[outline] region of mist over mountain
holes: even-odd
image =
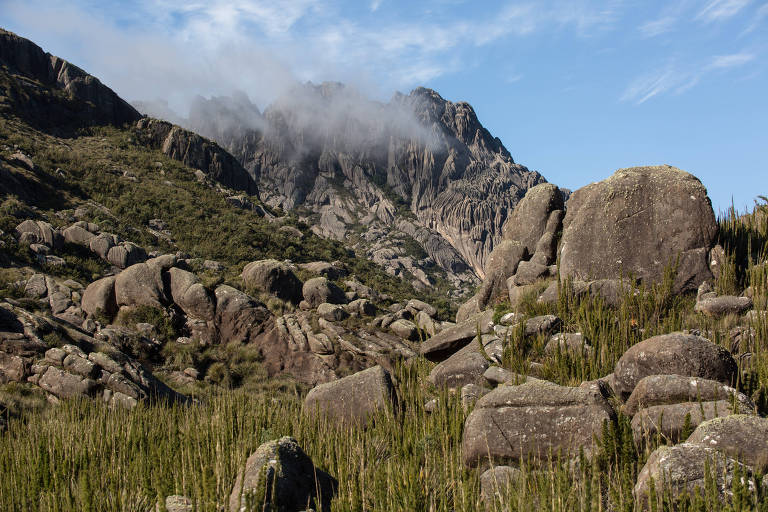
[[[334,82],[296,84],[261,112],[242,91],[227,97],[195,98],[186,118],[177,118],[164,104],[134,103],[137,108],[147,114],[164,117],[221,144],[235,156],[258,184],[261,199],[271,206],[289,209],[301,207],[312,213],[311,222],[319,234],[342,240],[361,225],[366,231],[383,235],[374,237],[377,241],[395,232],[414,238],[434,262],[450,273],[483,276],[485,259],[500,239],[506,216],[530,187],[545,181],[541,175],[515,163],[508,150],[482,126],[470,104],[449,102],[430,89],[417,88],[409,94],[395,93],[388,104],[371,100],[353,88]],[[367,248],[370,257],[383,263],[390,258],[390,246]]]

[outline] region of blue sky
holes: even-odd
[[[500,1],[425,0],[420,2],[391,1],[236,0],[180,1],[169,0],[48,2],[37,0],[0,0],[0,24],[95,74],[128,100],[166,99],[179,111],[194,94],[226,94],[240,88],[262,107],[295,80],[337,80],[354,85],[376,99],[387,100],[395,90],[406,92],[418,85],[429,86],[451,101],[470,101],[483,124],[504,142],[516,161],[542,173],[551,182],[573,189],[607,177],[620,167],[669,163],[697,175],[707,187],[717,213],[734,202],[741,209],[751,205],[757,194],[768,195],[768,0],[684,0],[680,2],[556,0]]]

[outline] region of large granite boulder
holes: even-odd
[[[318,385],[307,394],[304,404],[304,411],[308,414],[321,414],[342,425],[350,426],[357,424],[367,425],[372,421],[375,415],[393,405],[395,400],[395,394],[390,375],[387,371],[380,366],[373,367],[335,381]]]
[[[500,363],[503,350],[502,342],[496,335],[488,334],[480,337],[476,337],[466,345],[448,358],[435,366],[430,373],[428,378],[431,383],[438,387],[459,388],[467,384],[481,385],[485,383],[484,373],[492,363]]]
[[[557,455],[577,455],[582,447],[588,455],[593,447],[594,439],[601,437],[604,421],[614,421],[614,412],[607,400],[597,391],[584,388],[564,387],[549,382],[536,380],[515,386],[501,385],[478,400],[473,411],[466,419],[462,444],[463,462],[470,467],[479,466],[489,462],[493,465],[511,463],[518,464],[532,457],[541,461]]]
[[[51,248],[61,248],[63,241],[62,235],[48,223],[44,221],[25,220],[18,225],[15,229],[20,241],[29,244],[41,244]],[[3,34],[0,31],[0,36]]]
[[[201,283],[195,274],[178,268],[173,267],[168,270],[169,284],[171,296],[173,301],[186,315],[206,321],[210,321],[214,319],[215,311],[215,305],[212,296]]]
[[[497,297],[503,296],[507,293],[506,280],[516,273],[519,263],[530,257],[528,250],[522,242],[515,240],[505,240],[495,247],[488,257],[485,268],[485,279],[477,295],[478,307],[482,310]]]
[[[143,305],[161,308],[168,302],[165,290],[162,273],[162,267],[144,262],[132,265],[118,274],[114,283],[116,301],[118,306],[139,306]]]
[[[88,285],[83,293],[81,301],[81,307],[83,311],[89,315],[93,315],[100,311],[110,318],[116,314],[118,309],[115,292],[115,288],[116,276],[109,276],[93,282]]]
[[[288,264],[271,259],[250,262],[245,266],[241,275],[246,287],[273,295],[283,300],[298,304],[302,298],[302,283]]]
[[[714,244],[717,231],[716,219],[706,190],[697,178],[679,169],[669,166],[623,168],[607,179],[584,187],[574,192],[568,201],[560,252],[560,274],[584,281],[602,278],[617,278],[623,275],[631,275],[646,282],[661,282],[666,266],[678,263],[678,271],[674,286],[675,291],[695,290],[703,281],[713,279],[709,267],[708,253]]]
[[[247,458],[244,470],[238,474],[229,500],[229,512],[241,512],[247,510],[267,510],[281,512],[297,512],[307,510],[330,510],[330,502],[336,492],[338,484],[336,480],[325,472],[316,467],[308,455],[301,449],[296,440],[290,437],[284,437],[263,444]]]
[[[678,375],[704,378],[728,384],[733,383],[737,373],[737,365],[728,351],[704,338],[698,336],[678,332],[652,337],[630,347],[617,362],[614,373],[615,377],[615,391],[626,399],[642,379],[650,375]]]

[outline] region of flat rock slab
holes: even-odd
[[[518,386],[502,385],[478,400],[474,409],[465,422],[462,450],[463,462],[469,467],[476,467],[487,463],[496,464],[518,463],[531,457],[543,460],[559,453],[563,455],[578,453],[580,448],[590,453],[595,437],[601,437],[604,421],[612,421],[615,416],[610,404],[600,393],[584,388],[565,387],[544,381],[532,381]]]
[[[640,380],[650,375],[672,374],[704,378],[728,384],[733,383],[737,372],[736,362],[728,351],[706,339],[699,336],[677,332],[649,338],[629,348],[619,360],[614,371],[616,391],[622,398],[628,398]]]
[[[308,414],[317,413],[325,416],[343,425],[361,424],[366,425],[381,411],[394,404],[395,394],[390,375],[387,371],[379,365],[338,380],[318,385],[308,393],[304,403],[304,412]]]
[[[733,397],[745,407],[754,408],[752,401],[745,395],[733,388],[720,382],[701,378],[676,375],[653,375],[644,378],[638,383],[623,408],[624,415],[633,416],[639,410],[647,407],[685,402],[729,400]]]
[[[461,323],[443,330],[423,343],[420,348],[420,353],[431,361],[438,362],[446,359],[478,335],[478,330],[480,334],[487,334],[493,331],[493,310],[489,310],[480,313]]]
[[[493,335],[483,335],[480,340],[474,339],[450,357],[436,366],[430,373],[428,378],[431,383],[438,387],[457,388],[470,384],[481,385],[485,383],[484,373],[494,361],[491,358],[491,353],[496,354],[501,351],[499,338]],[[479,350],[481,342],[483,346],[483,351]]]

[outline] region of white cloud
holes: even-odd
[[[737,54],[723,55],[714,57],[708,67],[710,69],[726,69],[741,66],[751,61],[755,58],[755,54],[745,53],[739,53]]]
[[[370,8],[371,12],[373,12],[377,11],[383,2],[383,0],[372,0],[370,3]]]
[[[696,16],[697,19],[702,19],[707,22],[712,22],[724,20],[732,17],[738,13],[752,1],[750,0],[710,0],[707,4]]]

